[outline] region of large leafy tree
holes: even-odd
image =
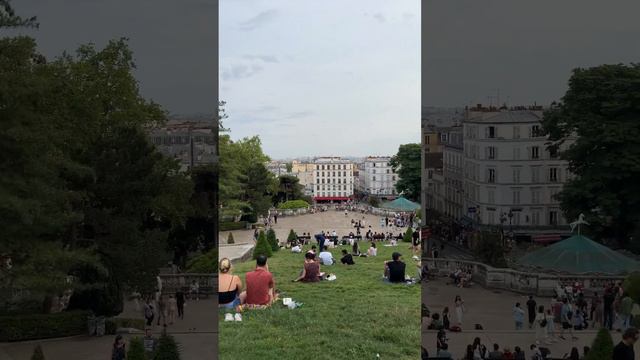
[[[11,0],[0,0],[0,28],[7,27],[5,28],[18,27],[38,27],[39,25],[35,16],[28,18],[24,18],[16,14],[11,4]]]
[[[421,188],[421,148],[420,144],[411,143],[400,145],[398,153],[392,157],[390,163],[399,178],[396,184],[396,191],[404,193],[405,197],[414,201],[419,201]]]
[[[291,200],[296,200],[304,198],[303,187],[299,182],[299,180],[296,176],[288,175],[282,175],[277,178],[277,192],[274,197],[274,203],[280,203],[285,202]]]
[[[640,237],[640,188],[637,183],[640,178],[640,86],[640,64],[627,65],[606,65],[585,69],[575,69],[569,81],[569,88],[560,103],[544,113],[543,127],[550,141],[549,145],[550,151],[558,151],[561,158],[568,161],[570,171],[575,175],[565,185],[558,197],[563,210],[569,219],[577,218],[580,213],[584,213],[591,225],[587,230],[599,237],[614,238],[628,245],[629,239]],[[567,142],[575,137],[574,143]]]

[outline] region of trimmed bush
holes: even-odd
[[[613,355],[613,350],[614,346],[612,338],[609,332],[606,328],[601,328],[598,332],[596,337],[593,342],[590,351],[584,360],[593,360],[612,359]]]
[[[403,237],[403,242],[412,242],[412,239],[413,231],[409,226],[406,231]]]
[[[34,350],[34,352],[31,358],[31,360],[45,360],[45,358],[42,350],[41,345],[37,345]]]
[[[233,244],[235,243],[233,235],[233,233],[229,233],[227,240],[227,244]]]
[[[180,352],[178,344],[172,336],[170,335],[163,334],[160,338],[158,342],[157,350],[152,360],[180,360]]]
[[[218,273],[218,248],[214,248],[203,254],[199,255],[188,261],[186,269],[186,272],[191,273]]]
[[[51,314],[10,315],[4,316],[0,316],[0,342],[5,342],[31,340],[80,335],[87,333],[87,319],[90,312],[84,311],[71,311]]]
[[[640,273],[632,273],[624,280],[623,286],[624,292],[628,294],[636,303],[640,303]]]
[[[308,202],[304,200],[290,200],[285,202],[278,205],[278,209],[286,210],[287,209],[294,209],[307,208],[310,206]]]
[[[247,225],[247,221],[241,221],[239,222],[220,222],[218,225],[219,231],[224,231],[241,230],[246,229]]]
[[[127,354],[127,360],[146,360],[144,345],[142,339],[138,337],[133,337],[129,342],[129,348]]]
[[[269,229],[267,232],[267,240],[271,247],[272,252],[275,252],[279,250],[279,243],[276,237],[275,231],[273,229]]]
[[[245,214],[241,216],[241,221],[253,224],[254,222],[255,224],[258,220],[258,215],[254,213],[248,213],[250,214]]]
[[[291,244],[296,241],[297,241],[297,235],[293,229],[290,229],[290,231],[287,240],[288,243]]]
[[[265,231],[260,231],[256,245],[253,252],[253,260],[257,259],[259,255],[264,255],[268,257],[270,257],[273,255],[271,245],[268,243],[267,238],[264,232]]]

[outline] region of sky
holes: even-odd
[[[344,156],[395,155],[400,144],[420,142],[420,5],[418,0],[220,0],[220,99],[226,101],[226,111],[230,117],[224,123],[233,139],[260,135],[265,153],[275,159],[293,158],[303,156]]]
[[[215,97],[216,56],[215,39],[215,0],[73,0],[56,1],[44,0],[13,0],[12,4],[17,14],[23,17],[38,16],[39,30],[20,30],[19,32],[36,38],[39,51],[49,58],[59,56],[64,50],[73,54],[80,44],[94,43],[100,49],[110,40],[127,36],[137,67],[135,73],[142,95],[157,102],[172,114],[199,114],[214,115],[217,107]],[[3,29],[3,33],[12,34],[17,32]]]
[[[605,63],[627,63],[640,61],[640,1],[634,0],[547,0],[525,1],[503,0],[424,0],[423,5],[424,34],[423,38],[422,105],[456,107],[479,103],[496,105],[498,92],[501,103],[506,102],[510,105],[548,104],[561,98],[567,89],[568,80],[573,68],[595,66]]]

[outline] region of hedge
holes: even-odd
[[[78,335],[87,333],[87,319],[90,312],[84,311],[71,311],[51,314],[10,315],[4,316],[0,316],[0,342],[5,342],[31,340],[62,337]]]
[[[306,201],[302,200],[290,200],[285,202],[278,205],[278,209],[291,209],[308,208],[310,205]]]
[[[239,222],[220,222],[219,225],[219,231],[224,231],[241,230],[246,229],[247,225],[247,221],[241,221]]]
[[[188,261],[187,266],[187,273],[218,273],[218,249],[213,247],[209,252],[199,255]]]

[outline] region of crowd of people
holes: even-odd
[[[629,352],[633,352],[633,345],[638,337],[638,330],[631,327],[633,299],[623,291],[622,283],[608,283],[601,294],[596,292],[590,296],[586,296],[580,284],[556,288],[556,295],[549,304],[541,304],[531,295],[523,305],[519,301],[513,306],[512,315],[515,330],[520,331],[526,328],[534,331],[533,343],[528,348],[530,357],[526,359],[541,360],[546,359],[550,352],[546,346],[563,341],[574,341],[578,339],[575,332],[590,329],[606,328],[610,330],[616,330],[624,333],[623,339],[616,347],[617,356],[614,360],[634,359],[634,356],[629,357]],[[431,314],[428,310],[423,318],[423,325],[432,330],[437,330],[437,342],[435,355],[439,358],[452,358],[447,342],[446,331],[462,331],[465,308],[461,296],[456,296],[453,303],[455,318],[451,318],[449,307],[444,307],[441,312]],[[463,359],[475,360],[482,359],[525,359],[524,350],[518,347],[510,348],[506,347],[502,348],[497,344],[493,344],[493,351],[488,351],[477,337],[475,342],[469,345]],[[581,354],[575,347],[565,356],[570,359],[582,360],[589,349],[586,346]],[[476,324],[476,329],[482,329],[481,325]],[[456,275],[451,275],[455,282]]]

